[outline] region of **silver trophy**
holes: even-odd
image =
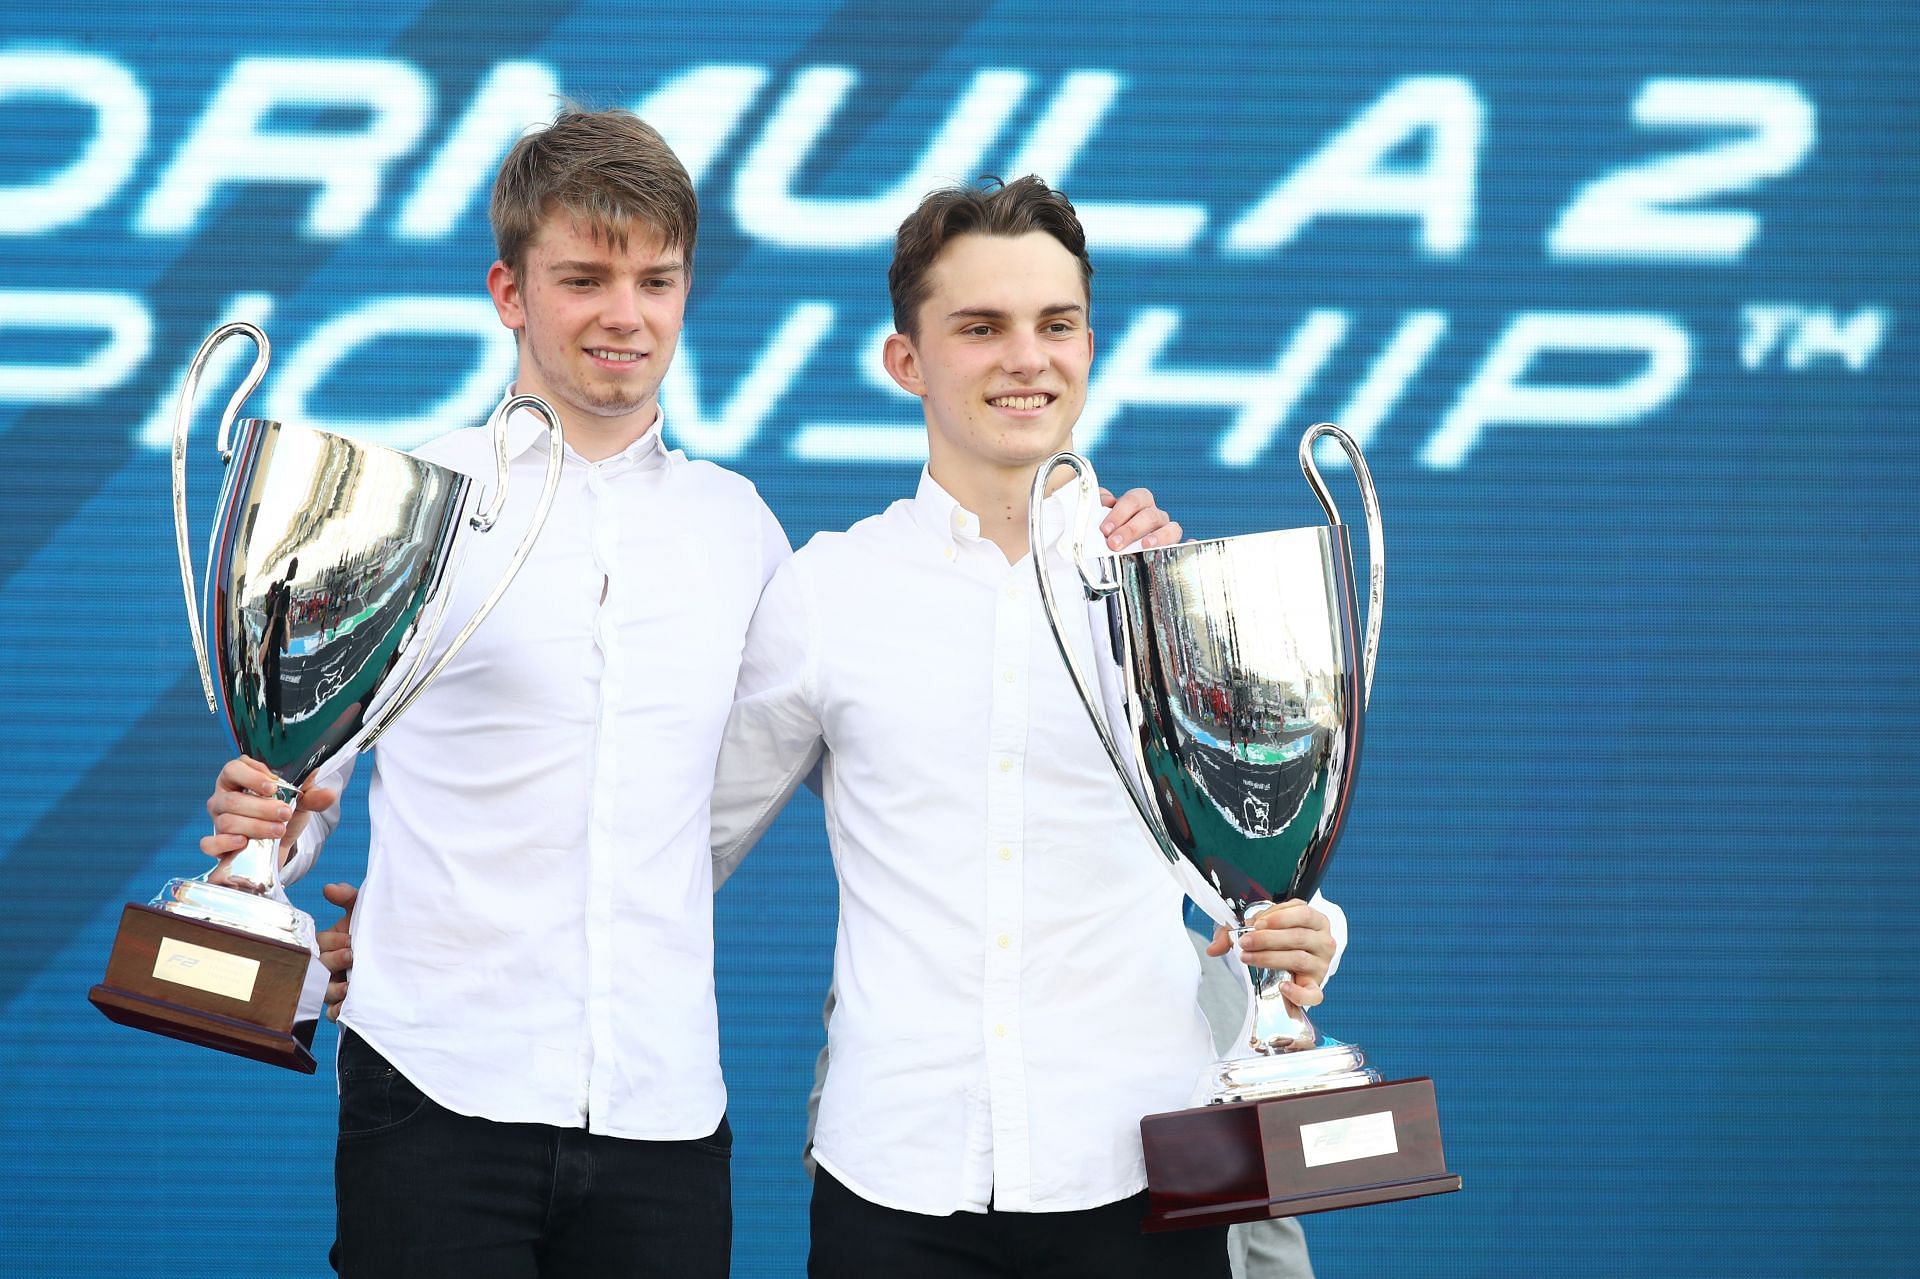
[[[177,410],[172,455],[173,506],[190,631],[208,709],[224,717],[239,750],[273,772],[277,799],[292,806],[303,784],[342,757],[370,747],[448,665],[503,595],[530,552],[557,491],[563,458],[559,418],[538,396],[512,396],[491,419],[498,477],[486,504],[470,476],[401,452],[317,430],[236,415],[267,369],[270,345],[251,323],[228,323],[206,338],[190,365]],[[310,1072],[311,1009],[299,1006],[315,936],[313,920],[284,899],[279,841],[260,838],[229,860],[222,884],[204,877],[171,879],[150,906],[127,906],[104,984],[92,988],[91,1000],[115,1021]],[[522,407],[536,412],[548,427],[548,465],[537,511],[496,586],[428,670],[427,666],[465,550],[493,526],[508,497],[507,420]],[[186,512],[186,445],[198,381],[214,349],[231,336],[249,337],[257,349],[253,367],[222,415],[217,446],[226,467],[201,591],[196,595]]]
[[[1086,512],[1099,486],[1087,461],[1068,451],[1054,456],[1035,475],[1029,525],[1043,605],[1062,656],[1128,795],[1189,896],[1237,939],[1265,908],[1290,898],[1308,899],[1320,884],[1350,804],[1381,625],[1384,558],[1378,501],[1361,451],[1339,427],[1322,423],[1309,429],[1300,443],[1300,463],[1331,524],[1120,553],[1088,552],[1079,518],[1067,547],[1090,600],[1107,600],[1108,635],[1095,635],[1096,671],[1086,672],[1063,633],[1053,587],[1042,565],[1041,505],[1052,471],[1063,464],[1076,474],[1078,511]],[[1306,1014],[1280,994],[1285,973],[1251,968],[1250,1034],[1237,1052],[1212,1067],[1211,1102],[1237,1101],[1378,1082],[1358,1047],[1321,1044]],[[1369,603],[1363,647],[1357,647],[1358,623],[1349,533],[1312,459],[1312,445],[1322,435],[1335,439],[1350,458],[1364,499],[1369,549]]]

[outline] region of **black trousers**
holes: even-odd
[[[823,1169],[816,1170],[812,1199],[809,1279],[877,1279],[884,1276],[910,1276],[914,1279],[1226,1279],[1231,1274],[1224,1226],[1144,1235],[1140,1228],[1147,1206],[1146,1192],[1114,1203],[1081,1211],[1035,1213],[994,1211],[931,1216],[882,1207],[860,1198]]]
[[[688,1141],[643,1141],[535,1124],[501,1123],[454,1114],[427,1098],[359,1037],[343,1029],[340,1060],[341,1106],[335,1173],[339,1231],[331,1260],[342,1279],[623,1279],[727,1279],[731,1230],[730,1178],[731,1132],[725,1118],[712,1136]]]

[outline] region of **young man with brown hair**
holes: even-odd
[[[1085,238],[1069,201],[1037,179],[935,191],[900,228],[890,278],[897,331],[884,346],[887,372],[923,404],[930,454],[916,494],[841,534],[820,535],[775,571],[750,628],[715,785],[713,821],[716,873],[724,875],[750,848],[796,783],[817,766],[841,897],[826,1073],[814,1137],[811,1276],[1083,1276],[1102,1279],[1227,1276],[1225,1229],[1145,1235],[1141,1116],[1188,1105],[1211,1050],[1177,886],[1149,846],[1073,691],[1040,608],[1031,554],[1044,555],[1064,598],[1078,583],[1056,544],[1069,516],[1060,497],[1047,500],[1048,546],[1028,546],[1029,492],[1037,466],[1065,446],[1083,406],[1094,347]],[[1245,941],[1249,961],[1294,973],[1293,1001],[1313,1005],[1338,948],[1338,909],[1320,901],[1277,906]],[[1091,614],[1070,609],[1071,641],[1091,654]]]

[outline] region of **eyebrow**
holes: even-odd
[[[947,317],[949,321],[961,319],[979,319],[1004,321],[1010,318],[1007,312],[992,308],[962,308],[950,313]],[[1086,309],[1080,304],[1060,303],[1043,308],[1040,313],[1042,317],[1049,317],[1082,313]]]
[[[569,260],[550,264],[550,270],[562,273],[578,273],[591,274],[605,270],[606,263],[581,260]],[[667,261],[651,265],[643,269],[639,274],[652,276],[684,272],[684,263],[679,261]]]

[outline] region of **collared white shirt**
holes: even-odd
[[[438,1103],[463,1114],[653,1140],[708,1135],[725,1111],[714,996],[708,808],[713,771],[749,620],[764,584],[790,549],[777,522],[746,479],[664,447],[657,427],[621,454],[591,464],[569,449],[551,514],[513,585],[441,677],[397,720],[375,749],[368,870],[353,914],[354,971],[341,1019]],[[529,412],[513,420],[508,504],[495,528],[473,540],[435,649],[437,655],[492,590],[531,520],[547,465],[546,431]],[[488,432],[459,430],[421,447],[419,456],[469,473],[490,490],[495,470]],[[337,809],[305,830],[288,878],[304,873],[337,817]],[[343,784],[349,767],[322,784]]]
[[[965,510],[924,472],[917,495],[841,534],[819,535],[777,572],[752,623],[716,782],[713,813],[716,868],[729,872],[816,759],[841,897],[827,1071],[813,1143],[817,1162],[869,1202],[913,1212],[1076,1210],[1120,1200],[1145,1186],[1139,1119],[1188,1104],[1213,1050],[1197,998],[1199,969],[1182,921],[1182,893],[1131,809],[1062,664],[1040,604],[1030,559],[1011,565]],[[1047,549],[1061,599],[1078,599],[1078,582],[1063,555]],[[1091,658],[1089,612],[1074,606],[1065,617],[1083,659]],[[1054,529],[1062,522],[1059,498],[1047,502]]]

